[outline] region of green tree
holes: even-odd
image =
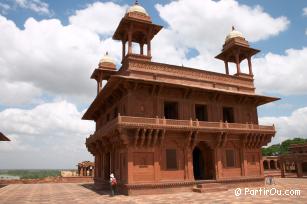
[[[280,144],[275,144],[265,148],[262,148],[262,155],[265,156],[272,156],[286,154],[288,151],[289,146],[293,144],[300,144],[307,143],[307,139],[301,138],[296,138],[292,139],[289,139],[284,141]]]

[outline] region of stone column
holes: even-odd
[[[239,52],[236,52],[235,54],[236,64],[237,70],[237,74],[240,74],[241,73],[240,66]]]
[[[251,56],[248,56],[247,61],[248,59],[248,61],[249,75],[253,75],[252,66],[251,60]]]
[[[131,148],[128,148],[128,149],[127,153],[128,151],[127,166],[128,164],[127,169],[128,178],[127,181],[128,184],[133,183],[133,152]]]
[[[229,70],[228,63],[225,59],[224,64],[225,62],[225,70],[227,75],[229,75]]]
[[[151,41],[149,40],[147,44],[147,56],[150,57],[151,57]]]
[[[80,167],[80,169],[79,173],[80,171],[79,176],[83,176],[83,167]]]
[[[132,54],[132,32],[131,29],[128,33],[128,54]]]
[[[222,161],[221,150],[218,148],[215,149],[216,155],[215,153],[216,157],[216,160],[215,158],[216,162],[216,180],[218,180],[222,178],[222,174],[223,168]]]
[[[285,178],[285,165],[284,161],[282,161],[280,162],[281,166],[281,177],[284,178]]]
[[[240,149],[240,153],[241,167],[241,175],[244,176],[245,176],[247,172],[246,171],[246,160],[244,156],[244,148],[242,148]]]
[[[160,180],[160,164],[159,160],[160,156],[160,152],[158,151],[154,151],[154,172],[155,182],[159,182]]]
[[[266,160],[268,161],[268,170],[270,170],[271,169],[270,164],[270,160]]]
[[[261,150],[259,150],[259,161],[260,171],[260,175],[263,176],[264,174],[264,172],[263,159]]]
[[[144,51],[143,47],[144,49],[144,44],[142,43],[138,44],[140,45],[140,54],[143,55],[144,53],[143,49]]]
[[[147,56],[150,57],[151,57],[151,39],[152,31],[150,28],[147,34],[147,40],[146,38],[147,46]]]
[[[302,162],[300,161],[296,161],[297,175],[299,178],[303,177],[302,164]]]
[[[122,40],[122,60],[124,60],[126,52],[126,41],[124,40]]]

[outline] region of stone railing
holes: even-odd
[[[89,139],[93,139],[101,135],[107,134],[111,130],[116,126],[135,128],[142,128],[144,127],[162,129],[190,129],[202,131],[242,131],[270,132],[275,132],[275,125],[270,126],[258,125],[259,124],[239,123],[215,122],[211,122],[194,120],[190,119],[191,120],[180,120],[160,118],[156,117],[157,118],[138,117],[126,116],[121,116],[119,113],[118,117],[110,121],[95,132],[95,134],[91,135]]]

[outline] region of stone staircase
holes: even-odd
[[[218,183],[205,183],[201,184],[197,184],[196,187],[193,188],[193,192],[204,193],[210,192],[214,192],[227,191],[228,189],[225,185]]]

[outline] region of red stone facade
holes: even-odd
[[[262,156],[260,148],[270,142],[275,133],[275,126],[258,125],[257,106],[279,99],[255,94],[251,57],[259,51],[251,48],[246,40],[234,30],[227,38],[222,53],[216,57],[225,62],[226,74],[217,73],[196,69],[159,63],[151,61],[151,40],[159,31],[162,27],[152,23],[147,13],[135,5],[131,7],[121,21],[112,39],[122,41],[123,49],[122,64],[117,72],[108,56],[102,60],[92,76],[97,82],[98,86],[98,95],[82,118],[96,121],[96,131],[86,139],[86,145],[88,149],[95,157],[95,183],[97,187],[108,186],[109,177],[110,173],[114,173],[119,182],[120,190],[126,194],[137,194],[169,192],[190,190],[196,183],[217,182],[225,183],[229,185],[239,182],[261,182],[264,176]],[[240,67],[241,60],[248,60],[249,73],[242,73]],[[233,75],[229,75],[228,62],[236,63],[237,73]],[[139,44],[141,51],[137,54],[132,52],[133,43]],[[102,87],[102,80],[107,80],[106,86]],[[147,48],[146,54],[143,48],[145,44]]]

